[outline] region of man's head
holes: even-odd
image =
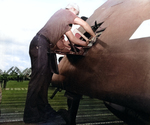
[[[79,15],[80,9],[79,11],[79,6],[75,3],[71,3],[67,5],[66,8],[67,9],[73,12],[74,14]]]

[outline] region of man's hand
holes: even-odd
[[[97,37],[96,36],[92,37],[89,41],[91,43],[95,43],[97,39]]]

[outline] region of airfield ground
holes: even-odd
[[[0,124],[5,125],[25,125],[25,123],[23,123],[23,112],[25,103],[26,95],[27,91],[28,81],[19,82],[15,81],[9,81],[7,84],[6,89],[3,89],[2,92],[2,101],[0,105],[1,114],[0,117]],[[125,123],[124,122],[120,120],[115,116],[107,109],[103,103],[103,101],[97,99],[93,99],[86,96],[83,96],[83,98],[80,102],[79,108],[76,120],[77,121],[77,125],[100,125],[98,124],[105,125],[103,124],[110,125],[125,125]],[[67,109],[66,97],[64,95],[65,90],[61,92],[58,92],[54,98],[52,99],[49,98],[49,101],[52,107],[56,110],[63,109]],[[49,90],[49,97],[51,96],[55,89],[55,88],[50,87]]]

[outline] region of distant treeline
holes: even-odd
[[[23,75],[13,74],[9,74],[3,73],[5,74],[0,74],[0,84],[1,88],[4,88],[5,90],[7,82],[10,80],[16,80],[18,82],[23,82],[25,80],[29,80],[30,78],[30,76],[28,75]]]

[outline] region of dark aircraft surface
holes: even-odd
[[[102,30],[100,29],[105,29],[101,33],[96,42],[87,52],[85,56],[77,55],[67,55],[60,61],[59,66],[59,74],[54,74],[52,80],[53,86],[56,86],[66,90],[67,91],[81,95],[86,95],[90,97],[99,99],[104,101],[107,107],[116,115],[123,120],[128,124],[150,124],[150,0],[109,0],[93,12],[94,13],[86,21],[92,26],[98,25],[95,30],[95,34]],[[81,28],[79,28],[79,31],[86,35],[85,31]]]

